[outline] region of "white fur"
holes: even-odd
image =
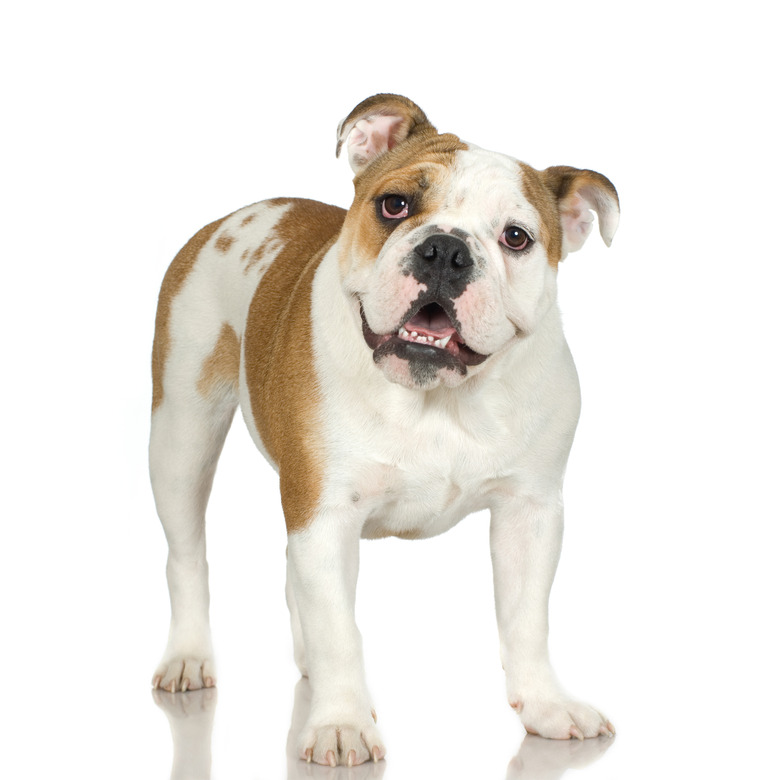
[[[318,414],[328,459],[316,514],[305,528],[289,536],[287,598],[290,608],[297,664],[312,683],[312,707],[298,742],[299,755],[319,763],[360,762],[384,756],[384,747],[375,726],[363,668],[362,645],[354,614],[360,538],[388,535],[427,537],[444,532],[475,510],[491,510],[490,538],[502,662],[506,671],[508,697],[529,730],[552,738],[593,737],[612,728],[597,710],[569,699],[555,679],[547,652],[547,602],[560,551],[563,522],[562,482],[580,406],[577,376],[563,333],[556,299],[556,275],[540,240],[525,254],[513,256],[499,247],[498,237],[509,222],[540,234],[540,216],[523,194],[516,160],[473,147],[458,153],[447,184],[448,198],[427,224],[465,234],[480,275],[460,298],[458,314],[468,344],[492,357],[473,369],[459,386],[419,390],[391,382],[376,366],[362,336],[357,296],[363,301],[371,329],[388,333],[418,290],[399,271],[399,261],[415,242],[415,233],[391,237],[373,266],[341,276],[338,242],[327,254],[316,272],[312,292],[314,372],[322,401]],[[256,248],[286,207],[258,204],[236,213],[210,238],[171,311],[171,350],[164,377],[164,401],[154,413],[150,457],[156,500],[170,546],[168,576],[172,607],[171,635],[154,683],[170,690],[198,687],[214,680],[209,628],[204,513],[218,454],[238,401],[259,450],[266,453],[252,417],[242,356],[240,387],[205,399],[195,391],[199,372],[225,322],[242,336],[250,303],[267,263],[247,269],[244,250]],[[214,246],[224,232],[236,239],[227,254]],[[252,213],[257,218],[245,229],[240,222]]]

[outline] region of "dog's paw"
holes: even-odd
[[[575,739],[582,740],[602,735],[610,737],[615,735],[614,726],[599,712],[591,706],[580,702],[563,700],[530,699],[523,702],[511,702],[512,707],[519,713],[523,725],[528,733],[551,739]]]
[[[370,761],[377,762],[384,758],[386,752],[380,735],[373,722],[359,724],[330,725],[304,728],[298,743],[299,757],[308,762],[334,767],[339,765],[354,766]]]
[[[189,654],[166,656],[157,668],[152,679],[152,686],[155,690],[160,689],[173,693],[204,688],[213,688],[216,684],[216,678],[213,661],[210,657],[199,657]]]

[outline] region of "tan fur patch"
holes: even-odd
[[[563,200],[576,189],[590,186],[608,193],[619,203],[618,194],[612,182],[600,173],[587,169],[579,169],[568,166],[552,166],[539,173],[558,201]]]
[[[221,234],[217,239],[215,243],[215,247],[221,252],[226,253],[234,243],[235,238],[227,234]]]
[[[562,256],[562,232],[558,202],[554,194],[549,187],[543,173],[539,172],[530,166],[521,162],[522,184],[524,194],[541,216],[541,239],[547,250],[548,262],[553,268],[557,268]]]
[[[311,521],[321,490],[323,454],[321,450],[317,419],[319,403],[312,348],[311,315],[311,288],[315,271],[326,252],[338,236],[345,214],[343,209],[307,200],[291,200],[289,208],[280,219],[270,237],[282,243],[282,249],[261,280],[250,305],[245,336],[244,356],[252,413],[256,427],[269,454],[279,467],[281,495],[288,533],[300,531]]]
[[[172,302],[180,291],[200,252],[226,219],[224,218],[211,223],[200,230],[178,253],[169,267],[162,282],[158,300],[152,356],[152,367],[153,389],[152,408],[153,412],[163,401],[163,375],[170,346],[170,314]]]
[[[234,392],[238,392],[240,353],[240,342],[237,334],[229,324],[224,323],[214,348],[203,364],[200,377],[197,386],[198,390],[205,398],[224,388],[232,388]]]
[[[264,260],[267,248],[275,242],[275,238],[269,237],[264,240],[256,249],[251,252],[250,256],[248,251],[245,253],[249,256],[249,260],[244,267],[244,273],[248,275],[249,271]]]
[[[251,214],[247,216],[241,221],[241,227],[244,227],[248,225],[255,220],[257,215],[255,214]]]
[[[247,250],[242,254],[242,262],[249,256],[249,260],[245,265],[243,269],[244,273],[247,274],[258,265],[263,263],[269,249],[279,244],[280,240],[273,230],[262,242],[258,247],[251,251]],[[284,206],[292,203],[295,199],[282,197],[264,201],[265,205],[276,207]]]

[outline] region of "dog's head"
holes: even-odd
[[[345,293],[354,301],[355,317],[375,361],[389,380],[416,389],[457,386],[517,340],[528,337],[555,300],[557,265],[568,253],[581,248],[590,231],[595,210],[602,238],[608,246],[618,226],[619,210],[617,193],[607,178],[592,171],[559,166],[539,171],[510,157],[480,149],[450,134],[439,134],[418,106],[400,95],[377,95],[359,104],[339,126],[337,154],[345,147],[355,176],[355,198],[347,214],[340,240],[340,266]]]

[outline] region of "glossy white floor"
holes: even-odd
[[[545,4],[485,3],[445,19],[435,5],[409,13],[351,3],[307,9],[225,0],[217,11],[166,1],[113,4],[78,1],[16,6],[3,26],[0,57],[7,84],[2,202],[3,226],[3,481],[0,535],[0,774],[5,777],[269,779],[381,777],[390,780],[485,778],[769,778],[777,776],[778,637],[778,338],[777,163],[772,79],[779,66],[764,3],[745,2],[729,15],[710,3],[655,3],[647,14],[618,2]],[[621,194],[623,221],[610,251],[594,240],[560,270],[560,304],[583,387],[583,414],[567,473],[565,542],[551,607],[553,659],[563,684],[607,713],[618,729],[615,740],[557,743],[526,737],[504,698],[494,619],[485,515],[473,517],[444,537],[422,542],[382,541],[363,545],[358,603],[369,681],[388,751],[387,761],[348,770],[310,766],[288,757],[288,732],[306,710],[306,694],[294,668],[283,590],[285,537],[274,477],[237,419],[218,471],[207,527],[219,688],[207,693],[153,694],[149,683],[168,631],[164,538],[154,513],[145,465],[150,391],[149,359],[156,295],[166,265],[186,239],[204,224],[254,200],[290,193],[347,205],[352,189],[346,163],[332,159],[335,124],[359,99],[379,90],[402,91],[420,103],[439,127],[543,166],[565,162],[609,174]]]

